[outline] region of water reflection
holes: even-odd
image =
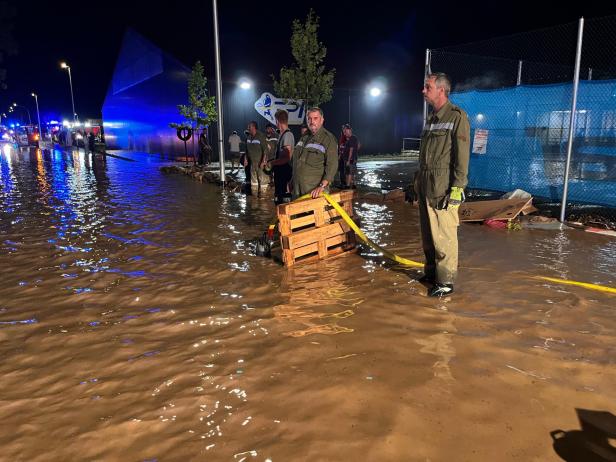
[[[294,337],[302,337],[308,335],[321,334],[330,335],[353,332],[354,329],[343,326],[342,320],[354,315],[356,308],[365,301],[358,293],[339,280],[337,273],[337,266],[331,266],[324,264],[319,264],[319,269],[307,267],[294,269],[284,273],[280,289],[282,293],[289,294],[287,299],[273,307],[275,318],[285,324],[289,323],[291,328],[299,325],[304,327],[284,331],[283,335]]]

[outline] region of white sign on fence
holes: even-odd
[[[485,154],[487,146],[488,138],[488,130],[482,129],[476,129],[474,135],[472,153],[479,154]]]
[[[282,109],[287,110],[289,117],[289,125],[301,125],[304,121],[304,114],[305,108],[303,100],[289,100],[278,98],[270,93],[266,92],[255,102],[254,107],[257,112],[273,124],[275,124],[275,118],[274,116],[277,110]]]

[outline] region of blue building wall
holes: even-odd
[[[175,130],[169,127],[169,122],[180,122],[177,105],[187,100],[187,80],[190,73],[190,69],[157,47],[133,30],[129,29],[125,35],[114,73],[102,110],[106,141],[110,149],[125,149],[168,154],[179,154],[184,152],[184,143],[177,139]]]

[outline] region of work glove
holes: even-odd
[[[451,189],[447,205],[453,207],[459,207],[461,203],[465,200],[465,197],[463,189],[459,187],[454,187],[451,188]]]

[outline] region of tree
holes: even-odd
[[[332,98],[335,69],[325,70],[324,60],[327,50],[318,39],[317,34],[319,26],[319,18],[311,8],[304,24],[296,18],[292,23],[291,51],[296,63],[290,68],[283,67],[280,71],[280,80],[276,80],[276,76],[272,76],[275,91],[278,97],[289,99],[303,99],[308,107],[317,106],[328,101]]]
[[[181,116],[185,119],[182,123],[171,123],[170,126],[174,128],[190,128],[194,131],[200,129],[206,128],[212,123],[217,121],[217,114],[215,97],[208,96],[207,83],[207,79],[204,73],[204,69],[199,60],[194,65],[188,80],[188,105],[177,105]]]

